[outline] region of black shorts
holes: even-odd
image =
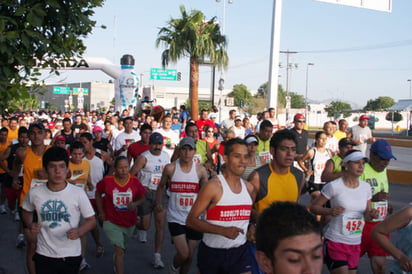
[[[309,181],[307,185],[308,192],[311,194],[312,193],[316,191],[321,191],[324,186],[324,184],[317,184],[310,181]]]
[[[197,240],[197,241],[202,239],[203,235],[202,233],[189,228],[188,227],[177,223],[169,222],[168,225],[169,230],[172,237],[178,236],[184,234],[186,235],[186,239],[189,240]]]
[[[225,249],[213,248],[207,246],[201,241],[199,246],[198,253],[198,269],[201,274],[208,274],[222,273],[235,274],[248,272],[252,272],[252,266],[251,259],[247,243],[243,245],[236,248]]]
[[[75,274],[79,273],[80,264],[83,257],[80,256],[60,258],[53,258],[45,256],[35,253],[33,260],[35,264],[36,273],[49,274],[61,273],[62,274]]]

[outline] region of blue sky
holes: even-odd
[[[363,107],[368,99],[372,99],[382,96],[390,96],[396,100],[409,98],[409,84],[406,79],[412,79],[412,18],[409,14],[412,10],[412,1],[404,0],[393,0],[392,13],[381,12],[308,0],[283,0],[281,35],[281,50],[288,50],[300,52],[290,57],[290,62],[299,66],[291,72],[290,91],[305,94],[306,65],[309,61],[316,65],[309,67],[309,98],[314,100],[337,99],[352,101]],[[168,19],[179,16],[179,6],[183,4],[187,10],[196,9],[200,10],[209,18],[216,16],[221,23],[223,12],[223,2],[218,3],[214,0],[190,0],[185,1],[163,0],[152,1],[130,0],[106,0],[104,6],[96,10],[94,18],[98,24],[107,25],[106,29],[96,29],[84,41],[88,48],[85,56],[104,57],[118,65],[123,54],[132,54],[136,61],[136,73],[145,73],[144,84],[150,84],[148,71],[152,68],[161,67],[160,55],[163,49],[154,47],[159,27],[166,25]],[[243,83],[250,89],[256,89],[268,79],[272,8],[273,0],[233,0],[233,4],[226,3],[225,31],[228,41],[229,67],[225,74],[225,88],[230,88],[235,84]],[[106,81],[111,79],[102,72],[84,72],[66,71],[62,76],[67,82],[88,81]],[[176,64],[172,64],[168,67],[182,72],[183,78],[182,82],[156,81],[155,86],[188,86],[189,66],[188,60],[184,59]],[[201,70],[201,87],[208,87],[210,82],[210,69],[204,66]],[[281,84],[285,87],[286,73],[284,68],[279,71]],[[281,53],[280,62],[286,65],[286,56]],[[54,77],[51,81],[59,81]]]

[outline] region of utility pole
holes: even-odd
[[[271,33],[270,61],[269,62],[269,72],[267,100],[267,108],[274,107],[276,112],[275,115],[277,117],[278,110],[277,107],[278,91],[279,71],[279,62],[280,40],[281,25],[282,5],[282,0],[273,0],[272,28]]]
[[[295,51],[291,51],[287,50],[288,51],[280,51],[280,53],[282,53],[286,54],[287,58],[286,71],[287,72],[286,77],[286,126],[289,120],[290,109],[290,105],[289,86],[289,68],[290,70],[289,63],[289,57],[291,54],[295,54],[299,53]]]

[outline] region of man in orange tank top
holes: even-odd
[[[8,168],[7,167],[7,161],[5,160],[0,162],[0,210],[0,214],[7,214],[7,212],[5,204],[6,197],[4,189],[4,185],[6,184]],[[8,129],[4,127],[0,129],[0,154],[4,152],[7,148],[9,144],[7,141],[8,135]]]
[[[17,189],[22,189],[20,200],[20,213],[21,211],[21,205],[30,189],[41,185],[47,181],[47,175],[42,166],[42,156],[49,147],[44,145],[45,133],[44,125],[40,121],[29,124],[29,138],[31,142],[31,146],[19,148],[16,152],[16,158],[15,163],[13,166],[13,170],[15,175],[13,178],[13,187]],[[29,273],[34,274],[35,272],[35,267],[32,258],[36,249],[36,239],[32,234],[29,228],[24,226],[24,232],[27,243],[26,262]],[[18,171],[22,164],[23,166],[23,185],[20,185],[18,178]],[[33,222],[36,222],[37,215],[35,213]]]

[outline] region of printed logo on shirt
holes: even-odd
[[[221,206],[216,206],[212,208],[207,210],[206,218],[207,220],[220,221],[240,221],[249,220],[252,205],[226,205]]]
[[[164,167],[164,165],[156,165],[154,168],[153,173],[161,173],[163,171]],[[158,161],[161,162],[161,160]]]
[[[186,182],[173,182],[173,180],[170,184],[169,192],[184,193],[198,193],[199,191],[199,185],[198,183]]]
[[[40,215],[41,222],[50,222],[49,227],[51,229],[61,226],[61,223],[64,222],[70,223],[70,215],[67,211],[67,207],[66,206],[62,201],[54,200],[48,200],[43,204],[41,208]]]

